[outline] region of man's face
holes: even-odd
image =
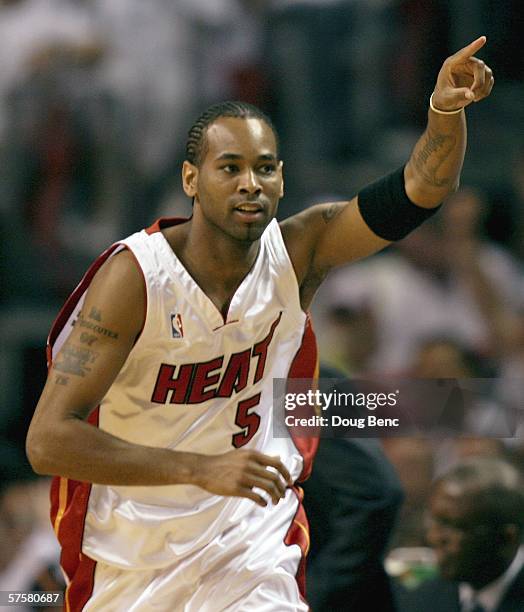
[[[195,219],[199,218],[236,240],[251,242],[259,238],[268,224],[275,216],[279,199],[283,194],[282,163],[277,160],[276,141],[272,130],[263,120],[252,118],[245,119],[224,117],[217,120],[207,128],[203,158],[198,168],[185,161],[184,168],[184,187],[187,195],[195,198]]]
[[[473,504],[458,484],[442,482],[438,484],[430,500],[430,516],[427,537],[429,543],[434,549],[436,554],[440,572],[443,577],[450,580],[468,582],[474,584],[490,573],[490,564],[497,556],[497,551],[493,549],[494,543],[489,526],[482,523],[475,515],[475,509]]]

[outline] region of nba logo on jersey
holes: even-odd
[[[171,314],[171,320],[172,338],[183,338],[183,328],[181,316],[178,312],[177,314]]]

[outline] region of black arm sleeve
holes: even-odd
[[[441,206],[429,209],[418,206],[410,201],[405,191],[404,172],[404,167],[401,168],[364,188],[358,195],[358,204],[361,215],[368,226],[377,236],[389,241],[395,241],[403,238],[436,212]]]

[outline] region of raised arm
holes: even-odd
[[[143,485],[194,484],[216,494],[246,497],[261,505],[266,505],[266,501],[252,490],[254,486],[266,491],[276,504],[283,494],[291,476],[278,459],[255,451],[241,450],[214,456],[181,452],[129,443],[88,423],[87,418],[105,395],[124,364],[143,325],[145,306],[143,279],[130,252],[124,251],[109,259],[95,276],[88,291],[78,322],[54,360],[28,432],[26,446],[28,457],[34,470],[39,474],[58,475],[77,480],[112,485]],[[278,471],[266,470],[269,465]]]
[[[458,187],[466,146],[466,125],[464,109],[473,102],[477,102],[489,95],[494,83],[491,69],[485,65],[483,61],[472,56],[487,42],[483,35],[450,57],[446,59],[438,75],[428,114],[428,122],[426,130],[417,143],[405,168],[405,186],[407,195],[411,201],[422,207],[431,208],[437,205]]]
[[[447,59],[440,70],[431,100],[426,129],[416,144],[408,162],[404,168],[367,187],[351,200],[314,206],[282,222],[282,231],[301,286],[303,307],[307,307],[320,283],[331,269],[379,251],[391,242],[404,236],[426,218],[458,186],[466,145],[465,107],[488,96],[493,86],[493,77],[490,69],[480,60],[472,56],[486,43],[486,38],[482,36]]]

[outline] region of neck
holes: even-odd
[[[179,255],[182,259],[186,259],[199,273],[207,273],[223,285],[233,282],[237,279],[241,280],[251,268],[255,261],[258,253],[260,243],[259,239],[252,241],[235,239],[209,225],[197,224],[192,220],[189,224],[187,235]]]
[[[167,239],[179,259],[195,281],[213,302],[223,316],[227,316],[229,304],[235,292],[255,262],[258,252],[260,239],[252,242],[235,240],[226,235],[218,235],[214,232],[201,231],[192,220],[187,223],[172,228],[164,232]]]

